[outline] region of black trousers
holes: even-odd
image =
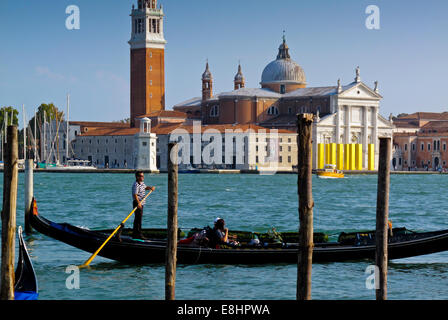
[[[135,212],[134,213],[133,234],[135,236],[140,236],[142,233],[142,222],[143,210],[143,206],[142,209],[137,208]],[[138,202],[135,200],[133,200],[133,208],[137,207],[138,206]]]

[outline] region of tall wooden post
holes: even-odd
[[[312,132],[313,114],[299,114],[297,122],[298,128],[298,186],[299,208],[299,219],[300,223],[299,230],[299,246],[298,263],[297,286],[297,300],[311,300],[312,259],[313,249],[313,210],[314,204],[312,194]]]
[[[177,213],[178,205],[178,145],[175,143],[169,143],[168,152],[168,210],[167,227],[168,235],[166,253],[165,291],[165,300],[175,300],[176,265],[177,261],[177,245],[178,223]]]
[[[380,138],[379,162],[378,175],[377,205],[376,218],[376,265],[378,268],[379,279],[374,279],[379,282],[379,288],[377,285],[376,294],[376,300],[387,300],[387,279],[388,257],[388,220],[389,202],[390,180],[390,170],[391,148],[391,138]]]
[[[33,166],[34,164],[32,159],[25,159],[25,210],[24,214],[25,220],[25,232],[28,234],[32,232],[32,228],[30,222],[31,209],[33,194]]]
[[[14,292],[15,276],[14,271],[15,249],[16,223],[17,185],[18,187],[18,135],[16,126],[7,126],[7,143],[4,148],[5,152],[4,177],[4,181],[2,219],[2,243],[1,266],[1,273],[0,284],[1,282],[0,297],[1,300],[14,300]]]

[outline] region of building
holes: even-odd
[[[393,124],[379,114],[381,96],[376,81],[373,89],[361,81],[360,70],[358,66],[354,81],[343,86],[339,79],[336,86],[318,87],[307,87],[305,72],[292,58],[284,36],[275,60],[269,63],[262,72],[260,88],[245,88],[245,79],[240,64],[233,82],[233,91],[213,94],[213,78],[208,61],[202,77],[202,97],[191,98],[174,106],[173,110],[185,112],[191,120],[200,117],[203,125],[249,124],[272,129],[286,130],[292,133],[297,132],[296,119],[298,113],[313,113],[316,117],[313,127],[313,168],[322,168],[325,163],[337,164],[340,169],[354,170],[377,169],[379,148],[378,143],[380,137],[392,137]]]
[[[157,7],[157,0],[138,0],[138,8],[132,7],[131,17],[132,23],[132,33],[129,41],[130,47],[130,84],[131,88],[130,97],[130,121],[131,127],[139,127],[136,118],[140,116],[144,116],[153,112],[165,110],[165,69],[164,54],[166,42],[164,35],[164,15],[162,6]]]
[[[419,112],[411,114],[403,114],[393,118],[393,122],[396,128],[393,137],[393,151],[392,168],[396,170],[426,170],[430,171],[439,170],[444,170],[448,168],[448,153],[447,149],[448,139],[448,112],[439,113],[425,112]]]

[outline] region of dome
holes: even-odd
[[[289,49],[286,43],[285,36],[282,43],[279,48],[279,52],[276,59],[268,64],[263,71],[262,75],[261,84],[274,83],[283,83],[305,84],[306,80],[305,74],[302,68],[295,62],[291,59],[289,53]]]
[[[262,74],[262,78],[261,82],[264,83],[281,82],[306,83],[306,79],[305,74],[302,68],[296,63],[290,59],[277,59],[268,64],[265,68]]]

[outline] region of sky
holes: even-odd
[[[201,78],[207,58],[214,80],[214,93],[233,91],[233,79],[240,60],[247,87],[258,89],[264,67],[276,57],[284,30],[292,59],[304,69],[309,87],[336,85],[339,77],[344,86],[354,80],[356,66],[360,67],[362,81],[373,88],[374,81],[378,81],[381,96],[380,113],[384,116],[421,111],[432,112],[448,111],[446,76],[448,72],[448,1],[362,0],[274,0],[193,0],[159,0],[165,11],[165,37],[167,42],[165,54],[166,110],[187,99],[201,96]],[[0,5],[0,106],[13,106],[21,112],[24,103],[28,120],[40,104],[52,102],[62,110],[66,110],[66,94],[70,93],[70,120],[85,121],[114,121],[129,118],[130,74],[129,40],[131,32],[130,11],[137,0],[1,0]],[[66,29],[66,7],[76,4],[80,11],[80,30]],[[367,29],[366,24],[368,5],[376,5],[379,9],[379,29]]]

